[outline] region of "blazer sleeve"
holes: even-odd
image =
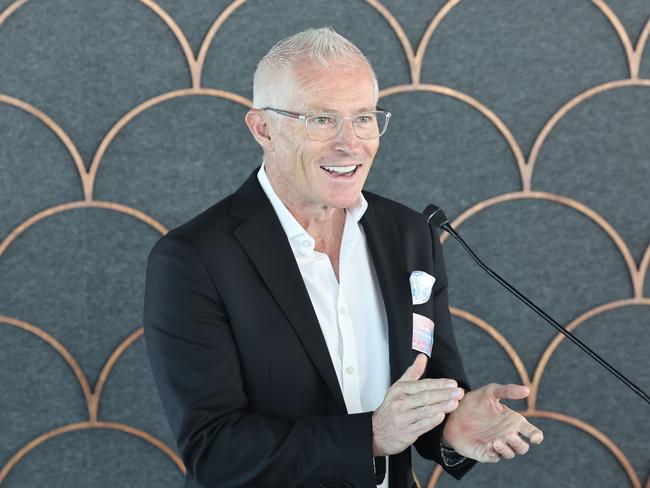
[[[434,229],[430,227],[433,246],[433,275],[437,278],[432,291],[433,307],[433,317],[435,325],[433,351],[428,363],[425,375],[430,378],[448,378],[455,379],[461,387],[469,392],[470,386],[463,367],[461,356],[456,344],[448,303],[447,276],[444,261],[442,246]],[[475,460],[468,459],[454,467],[447,467],[441,458],[441,437],[447,417],[443,423],[420,437],[415,444],[416,449],[422,457],[433,460],[443,467],[454,478],[459,479],[476,464]]]
[[[147,350],[155,381],[169,422],[189,477],[204,487],[289,487],[327,481],[347,482],[355,486],[374,486],[371,413],[301,418],[293,420],[271,418],[250,409],[243,382],[238,353],[225,305],[194,247],[185,238],[169,234],[159,241],[150,254],[147,267],[144,313],[144,327]]]

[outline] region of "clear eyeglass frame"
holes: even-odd
[[[283,116],[289,117],[303,121],[306,135],[308,139],[316,141],[328,141],[336,138],[339,134],[344,120],[349,120],[352,124],[353,130],[355,134],[359,139],[368,140],[377,139],[385,133],[392,113],[379,108],[375,111],[371,111],[358,114],[352,117],[343,117],[334,113],[312,113],[304,114],[278,109],[271,107],[265,107],[261,110],[268,110]],[[369,127],[363,127],[364,122],[370,124]],[[376,122],[373,128],[373,118]],[[364,120],[369,117],[369,121]]]

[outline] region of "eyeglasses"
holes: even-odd
[[[386,130],[391,116],[390,112],[383,110],[372,111],[359,114],[352,117],[343,117],[337,114],[330,113],[310,114],[301,114],[269,107],[265,107],[261,110],[268,110],[284,116],[302,120],[304,123],[306,134],[308,139],[316,141],[324,141],[331,140],[337,137],[341,129],[344,120],[351,120],[354,133],[358,138],[366,140],[376,139],[382,136]]]

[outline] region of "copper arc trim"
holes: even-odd
[[[638,477],[630,462],[620,448],[608,437],[593,426],[577,418],[561,413],[550,411],[529,410],[519,412],[527,418],[540,418],[552,420],[567,424],[581,430],[598,441],[614,455],[626,474],[630,482],[631,488],[641,488],[640,482]],[[437,466],[432,475],[426,488],[434,488],[436,485],[442,473],[442,468]]]
[[[90,421],[99,419],[99,405],[104,386],[109,375],[115,365],[124,352],[142,336],[144,331],[143,327],[139,327],[118,345],[106,362],[95,385],[90,405],[91,410]]]
[[[428,84],[413,84],[409,85],[397,85],[380,90],[379,94],[380,98],[386,97],[397,94],[422,91],[434,93],[453,98],[465,103],[479,112],[491,122],[501,134],[506,141],[514,156],[520,175],[522,182],[522,186],[525,187],[525,181],[524,177],[525,167],[525,160],[519,144],[507,126],[495,113],[482,103],[469,95],[457,90],[445,86]]]
[[[449,0],[436,14],[425,31],[418,44],[417,51],[415,54],[412,45],[402,26],[393,14],[378,0],[366,0],[366,2],[378,11],[382,15],[394,32],[401,44],[407,60],[409,67],[411,83],[416,85],[420,83],[422,64],[428,43],[433,33],[440,23],[446,16],[461,0]]]
[[[36,336],[51,346],[64,360],[70,367],[74,373],[81,387],[85,400],[90,422],[96,422],[98,418],[99,405],[104,386],[109,375],[118,360],[125,351],[143,335],[143,327],[139,327],[118,345],[104,365],[97,381],[92,391],[86,376],[81,367],[71,352],[56,338],[44,330],[25,321],[4,315],[0,315],[0,324],[4,324],[14,326]]]
[[[185,57],[190,73],[193,88],[200,88],[200,74],[201,68],[197,63],[189,43],[183,31],[174,20],[172,16],[167,13],[162,7],[152,0],[138,0],[157,15],[173,33],[181,48]]]
[[[84,198],[89,201],[93,200],[93,195],[95,182],[100,164],[107,149],[113,140],[122,129],[135,118],[146,110],[163,102],[177,98],[189,96],[208,96],[225,99],[239,104],[247,108],[251,108],[253,104],[251,100],[235,93],[217,89],[205,88],[194,89],[190,88],[167,92],[147,100],[136,106],[120,118],[110,129],[101,142],[94,156],[88,172],[84,177],[86,193]]]
[[[398,39],[401,45],[407,60],[409,67],[410,75],[412,82],[419,78],[417,64],[413,48],[401,24],[391,12],[378,0],[366,0],[367,4],[372,7],[381,15],[391,28]]]
[[[16,107],[32,115],[39,120],[45,125],[59,138],[66,148],[74,161],[77,171],[81,179],[82,185],[84,181],[85,171],[84,163],[79,152],[71,138],[68,135],[61,127],[61,126],[46,114],[32,105],[19,99],[5,95],[0,93],[0,103],[5,103]]]
[[[650,87],[650,79],[626,79],[622,80],[616,80],[595,86],[579,94],[565,104],[549,119],[540,132],[535,141],[532,147],[524,173],[525,179],[524,189],[531,189],[534,169],[542,146],[549,134],[558,122],[571,110],[589,98],[607,91],[623,87],[638,86]]]
[[[530,386],[531,382],[526,369],[521,359],[516,350],[508,340],[495,328],[482,319],[471,313],[456,307],[449,307],[451,313],[456,316],[465,320],[485,332],[505,351],[519,375],[523,385]]]
[[[439,11],[435,16],[427,28],[419,43],[415,59],[416,76],[413,76],[412,80],[414,84],[419,84],[421,79],[421,71],[424,58],[428,45],[429,41],[435,30],[442,21],[451,11],[455,7],[459,4],[461,0],[449,0]]]
[[[14,13],[25,4],[26,4],[28,0],[16,0],[2,11],[0,14],[0,26]]]
[[[642,258],[639,267],[639,274],[638,279],[641,292],[639,296],[644,296],[645,292],[645,279],[650,262],[650,243],[646,249],[645,253]]]
[[[629,67],[630,79],[634,80],[638,80],[639,73],[643,50],[650,30],[650,18],[646,23],[637,41],[636,47],[632,47],[632,43],[628,33],[620,20],[613,10],[608,6],[604,0],[592,0],[592,2],[608,20],[615,30],[624,49]]]
[[[67,433],[76,431],[94,429],[116,430],[142,439],[162,451],[169,459],[173,461],[183,475],[185,475],[186,470],[179,456],[167,445],[162,441],[154,436],[144,431],[125,424],[113,422],[104,422],[100,421],[94,422],[89,421],[85,422],[73,423],[52,430],[42,434],[29,442],[13,455],[0,471],[0,485],[2,483],[14,467],[31,451],[42,444],[54,438]]]
[[[209,49],[213,39],[218,31],[229,17],[247,1],[245,0],[235,0],[225,8],[210,27],[201,45],[197,58],[198,69],[199,71],[197,84],[201,87],[202,79],[202,72]]]
[[[440,465],[436,465],[436,466],[428,483],[427,484],[427,488],[434,488],[437,484],[443,472],[442,468]]]
[[[162,235],[164,235],[168,232],[167,228],[145,213],[131,207],[117,203],[102,201],[75,201],[54,206],[41,211],[33,215],[13,229],[8,236],[3,239],[0,243],[0,257],[2,255],[15,239],[33,225],[56,214],[71,210],[83,208],[101,208],[110,210],[125,214],[134,217],[152,227]]]
[[[546,192],[532,191],[522,191],[502,194],[479,202],[466,210],[453,220],[452,226],[458,228],[467,220],[482,211],[494,205],[504,202],[525,199],[533,199],[549,201],[569,207],[583,214],[603,229],[612,240],[626,263],[633,287],[635,298],[642,298],[643,284],[640,279],[643,275],[645,269],[638,268],[625,242],[614,228],[601,216],[594,210],[579,202],[564,196]],[[443,243],[448,239],[448,233],[440,237]],[[648,257],[645,261],[646,268],[650,259]]]
[[[88,381],[81,367],[72,354],[61,342],[51,335],[40,328],[22,320],[4,315],[0,315],[0,323],[16,327],[29,333],[34,335],[48,344],[59,354],[72,370],[80,386],[85,399],[89,417],[91,414],[91,401],[92,395]],[[2,476],[0,476],[0,483],[2,480]]]
[[[620,308],[630,306],[650,306],[650,298],[638,298],[636,299],[627,299],[614,301],[597,306],[587,311],[569,323],[565,328],[569,331],[573,331],[580,326],[595,316]],[[536,408],[539,389],[543,375],[548,364],[561,343],[565,340],[565,336],[558,333],[545,349],[535,370],[532,383],[531,394],[529,398],[529,405],[532,410]]]

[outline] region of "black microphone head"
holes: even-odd
[[[429,204],[422,212],[428,222],[438,228],[444,228],[445,225],[449,223],[449,221],[442,209],[433,204]]]

